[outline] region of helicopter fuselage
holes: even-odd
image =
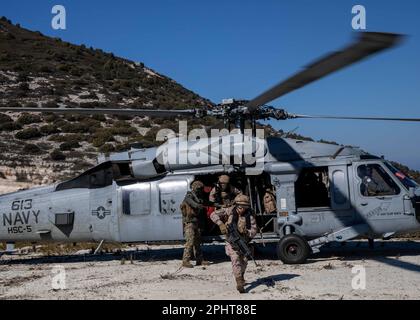
[[[243,191],[251,195],[252,205],[259,218],[260,228],[269,221],[259,240],[277,241],[288,234],[294,233],[305,237],[314,248],[330,241],[343,241],[364,236],[372,238],[379,237],[387,238],[399,233],[420,230],[420,198],[415,188],[409,188],[394,174],[386,161],[380,158],[368,155],[354,148],[287,139],[275,138],[268,139],[263,172],[256,174],[239,170],[235,166],[199,167],[194,170],[176,170],[143,180],[122,175],[116,160],[104,162],[76,178],[59,184],[6,194],[0,197],[0,241],[58,241],[79,242],[86,241],[145,242],[178,241],[183,240],[182,214],[179,206],[194,179],[212,181],[222,172],[230,173],[243,182]],[[360,168],[374,168],[386,189],[379,195],[363,193],[364,178],[360,176]],[[264,215],[261,208],[261,178],[269,182],[275,191],[278,212],[270,216]],[[203,237],[208,240],[224,239],[209,226]],[[121,153],[119,163],[127,164]],[[307,177],[317,177],[312,182]]]

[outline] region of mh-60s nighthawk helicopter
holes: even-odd
[[[357,41],[340,51],[326,56],[250,101],[227,100],[217,106],[205,109],[165,110],[93,109],[62,108],[56,109],[30,108],[0,108],[0,112],[12,111],[99,114],[117,114],[160,117],[213,116],[224,120],[227,125],[235,125],[238,132],[194,141],[179,137],[170,138],[158,148],[136,149],[111,155],[76,178],[53,185],[0,195],[0,241],[39,241],[43,240],[77,242],[86,241],[137,242],[183,241],[182,215],[180,211],[180,204],[194,179],[199,179],[207,186],[213,185],[220,174],[227,173],[250,198],[260,229],[260,237],[256,241],[278,242],[278,256],[285,263],[303,263],[312,252],[318,252],[320,247],[329,242],[342,242],[360,237],[377,238],[389,238],[399,233],[420,230],[420,186],[382,158],[371,155],[357,148],[274,137],[263,139],[257,136],[257,120],[270,119],[320,118],[337,119],[396,121],[420,121],[420,119],[316,116],[294,114],[265,105],[269,102],[375,53],[396,45],[402,39],[400,35],[385,33],[361,33]],[[277,211],[263,215],[262,197],[267,187],[275,191]],[[224,239],[208,219],[203,235],[204,240],[211,241]],[[251,148],[244,152],[246,142],[245,123],[252,124]],[[223,152],[241,149],[240,158],[252,155],[254,160],[245,162],[226,161],[239,156],[237,152]],[[197,151],[204,152],[207,162],[189,161]],[[187,154],[186,161],[169,161],[170,155]]]

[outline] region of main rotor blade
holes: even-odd
[[[311,115],[288,114],[289,118],[293,119],[298,118],[320,119],[326,119],[347,120],[363,120],[384,121],[395,121],[414,122],[420,122],[420,118],[402,118],[380,117],[362,117],[340,116],[332,116],[312,115]]]
[[[0,107],[0,112],[12,111],[13,112],[30,112],[53,113],[57,113],[88,114],[101,114],[124,115],[139,116],[166,117],[187,116],[193,116],[197,115],[198,110],[194,109],[172,110],[162,110],[140,109],[125,109],[83,108],[27,108],[23,107],[19,108],[14,108]]]
[[[372,55],[383,50],[394,46],[402,40],[403,36],[398,34],[365,32],[359,38],[356,42],[340,51],[332,53],[321,59],[313,63],[300,72],[271,88],[247,103],[245,106],[251,111],[275,99],[300,88],[323,77]]]

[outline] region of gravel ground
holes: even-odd
[[[336,245],[325,249],[319,254],[312,256],[306,264],[297,266],[287,265],[276,259],[274,246],[259,247],[256,255],[259,268],[250,262],[246,275],[247,293],[241,295],[236,292],[230,266],[230,262],[224,253],[224,246],[217,244],[204,246],[204,253],[212,265],[190,269],[180,268],[182,251],[182,245],[140,245],[127,248],[122,253],[109,253],[95,256],[89,255],[84,251],[70,255],[54,256],[50,257],[32,253],[25,255],[3,255],[0,260],[0,299],[207,299],[345,299],[420,299],[420,241],[396,240],[384,242],[378,242],[374,250],[368,249],[366,241],[353,241],[342,247]],[[363,275],[358,271],[357,275],[353,268],[363,266],[366,274],[366,289],[353,289],[352,282],[354,277]],[[57,275],[59,270],[65,270],[65,289],[58,289],[55,285],[61,277]]]

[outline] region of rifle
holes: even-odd
[[[237,229],[236,223],[232,223],[228,225],[228,233],[226,237],[227,242],[231,244],[233,248],[238,250],[246,257],[254,262],[257,267],[259,266],[254,259],[254,258],[251,251],[248,246],[246,241],[245,240],[240,234]]]

